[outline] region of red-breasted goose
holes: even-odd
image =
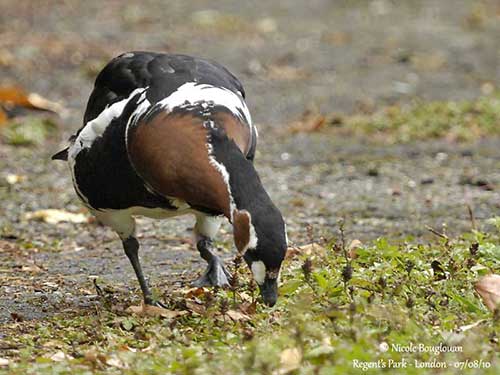
[[[139,244],[136,238],[134,216],[142,215],[154,218],[162,218],[191,213],[196,216],[195,233],[197,248],[208,264],[207,271],[193,283],[198,286],[221,286],[229,284],[230,276],[223,263],[214,253],[212,241],[224,216],[232,223],[235,245],[244,258],[260,288],[264,303],[273,306],[277,298],[277,280],[287,246],[285,226],[282,216],[267,194],[253,165],[258,131],[252,124],[250,114],[246,105],[244,89],[238,79],[222,66],[212,61],[183,55],[143,52],[129,52],[116,57],[99,74],[88,102],[82,127],[70,139],[70,146],[52,157],[68,161],[77,195],[96,217],[118,233],[139,281],[146,304],[159,304],[153,298],[142,271],[138,255]]]

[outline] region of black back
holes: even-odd
[[[153,104],[170,95],[186,82],[197,82],[226,88],[245,97],[245,93],[242,85],[237,78],[224,67],[215,62],[200,58],[177,54],[170,54],[138,51],[123,54],[110,61],[96,78],[94,90],[89,99],[84,117],[84,124],[95,118],[110,104],[128,97],[133,90],[143,87],[149,87],[146,98]]]
[[[129,52],[112,59],[97,76],[94,89],[89,99],[84,117],[84,126],[112,104],[129,97],[132,92],[138,88],[146,88],[146,98],[151,104],[150,110],[154,112],[155,104],[167,97],[188,81],[222,87],[244,96],[244,90],[238,79],[222,66],[212,61],[183,55],[148,52]],[[84,148],[77,154],[75,166],[75,178],[78,188],[88,201],[89,205],[97,209],[106,208],[121,209],[133,206],[174,208],[167,199],[148,190],[143,181],[137,174],[130,163],[126,148],[126,124],[139,103],[140,94],[129,100],[121,115],[113,120],[107,127],[103,135],[95,140],[90,148]],[[251,155],[253,156],[255,147],[253,143]],[[78,130],[77,135],[82,131],[83,127]]]

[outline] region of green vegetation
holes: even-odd
[[[64,312],[43,321],[10,323],[6,329],[16,333],[3,339],[2,346],[14,348],[9,369],[3,368],[9,374],[88,374],[95,373],[118,374],[233,374],[240,373],[263,374],[303,373],[307,374],[362,373],[362,363],[382,363],[392,367],[404,359],[409,363],[406,370],[369,369],[366,373],[429,373],[430,369],[414,368],[417,360],[420,365],[447,362],[442,374],[469,373],[495,373],[499,355],[499,315],[487,310],[474,290],[474,284],[480,276],[500,271],[500,236],[492,233],[472,232],[452,240],[438,232],[433,244],[417,244],[411,239],[397,245],[382,238],[370,244],[361,245],[358,240],[347,246],[342,234],[324,243],[291,250],[283,270],[280,301],[273,309],[254,302],[257,294],[242,267],[238,267],[238,287],[236,291],[188,290],[173,291],[167,298],[167,303],[172,310],[163,317],[140,317],[125,311],[116,301],[129,302],[126,295],[104,295],[95,310]],[[403,347],[425,345],[425,350],[407,353],[394,350],[397,344]],[[462,351],[438,353],[446,344]],[[466,366],[466,371],[458,371],[455,366]]]
[[[481,97],[475,101],[419,102],[406,107],[397,105],[389,107],[370,115],[357,115],[348,117],[337,123],[336,127],[339,131],[362,136],[369,136],[373,139],[391,143],[430,139],[443,137],[455,141],[469,141],[484,137],[500,134],[500,92],[492,95]]]
[[[5,143],[17,146],[24,146],[41,145],[48,137],[56,132],[57,128],[56,124],[51,120],[47,118],[33,117],[26,117],[21,120],[23,121],[16,120],[12,123],[7,124],[4,129],[0,128],[0,141],[3,137]]]

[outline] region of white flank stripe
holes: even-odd
[[[151,106],[151,103],[147,100],[146,95],[147,91],[147,87],[146,87],[140,96],[138,100],[138,104],[136,108],[129,118],[126,126],[125,133],[125,142],[128,152],[128,134],[129,128],[131,124],[134,125],[141,115],[145,113]]]
[[[207,146],[209,162],[222,176],[223,180],[226,185],[229,197],[229,201],[230,221],[233,222],[233,211],[237,208],[233,198],[229,181],[230,177],[228,172],[226,168],[223,164],[218,162],[213,154],[213,147],[208,141],[206,145]]]
[[[141,97],[142,101],[138,106],[131,118],[139,111],[142,113],[151,105],[145,97],[146,88],[138,88],[131,93],[129,97],[113,104],[106,108],[94,119],[88,122],[70,147],[68,151],[68,161],[72,177],[73,184],[80,197],[81,197],[88,206],[89,202],[85,195],[81,191],[77,183],[74,170],[76,157],[82,149],[91,147],[96,138],[100,137],[113,120],[121,115],[128,102],[137,94],[142,91]]]
[[[69,149],[69,154],[68,152],[69,159],[75,159],[77,154],[84,148],[89,148],[95,140],[97,138],[101,136],[112,121],[113,120],[121,115],[125,107],[131,98],[132,98],[137,94],[146,90],[146,88],[138,88],[131,93],[128,98],[122,100],[114,103],[101,112],[96,118],[88,122],[79,134]]]
[[[194,82],[188,82],[179,87],[176,91],[158,103],[160,105],[164,107],[167,111],[171,111],[177,107],[192,104],[211,103],[228,108],[234,115],[243,120],[250,126],[252,126],[251,117],[250,113],[242,97],[228,89],[222,87],[218,87],[207,84],[201,84]]]

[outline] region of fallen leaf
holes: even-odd
[[[11,174],[7,174],[5,177],[6,182],[10,185],[14,185],[24,181],[27,179],[27,176],[23,175]]]
[[[69,359],[73,359],[73,357],[61,351],[58,351],[49,358],[53,361],[54,361],[58,362]]]
[[[164,318],[171,319],[185,315],[188,311],[169,310],[161,307],[142,304],[137,306],[131,306],[126,309],[126,312],[135,314],[139,316],[152,317],[159,317]]]
[[[318,131],[326,125],[327,121],[325,116],[321,114],[307,114],[309,115],[304,115],[301,119],[294,121],[289,125],[289,131],[292,133],[309,133]]]
[[[114,356],[113,357],[107,358],[105,363],[110,366],[122,369],[124,369],[128,368],[128,366],[125,362]]]
[[[351,42],[352,39],[350,34],[343,32],[328,32],[323,34],[321,38],[322,42],[328,43],[333,45],[336,46],[341,46]]]
[[[84,360],[90,363],[95,364],[97,363],[98,359],[97,353],[93,351],[87,351],[89,352],[85,352],[84,356]]]
[[[300,246],[292,247],[287,250],[287,254],[286,257],[289,258],[293,258],[294,256],[301,255],[305,255],[309,256],[314,255],[322,256],[326,255],[326,249],[322,246],[316,243],[312,243]]]
[[[32,265],[24,265],[21,267],[21,271],[25,272],[38,273],[42,272],[43,270],[38,266],[34,264]]]
[[[280,374],[286,374],[291,372],[300,368],[300,366],[302,359],[302,354],[298,348],[288,348],[283,351],[280,356]]]
[[[62,210],[56,209],[46,209],[44,210],[39,210],[34,212],[30,212],[25,214],[25,220],[31,220],[42,221],[51,224],[57,224],[61,222],[84,223],[88,221],[88,219],[86,215],[79,213],[73,213]]]
[[[204,315],[206,311],[206,307],[192,300],[187,300],[186,303],[186,308],[191,311],[195,313],[200,315]]]
[[[474,328],[487,321],[487,319],[481,319],[471,324],[462,326],[459,327],[459,331],[464,332],[473,328]]]
[[[186,299],[187,298],[199,297],[203,295],[207,292],[207,289],[206,289],[202,287],[193,287],[195,288],[191,288],[184,291],[184,295]]]
[[[49,340],[45,342],[41,345],[45,348],[49,348],[58,349],[62,348],[63,344],[61,341],[53,340]]]
[[[65,109],[61,104],[48,100],[37,94],[33,93],[28,93],[22,88],[14,86],[2,86],[0,89],[0,103],[12,106],[19,106],[31,109],[53,112],[60,114]]]
[[[235,310],[228,310],[225,315],[226,315],[232,320],[235,322],[242,321],[248,321],[252,319],[247,315],[239,311]]]
[[[269,33],[277,31],[278,25],[275,19],[268,17],[260,19],[259,19],[256,23],[255,27],[256,26],[257,30],[263,33]]]
[[[35,93],[30,93],[28,96],[28,101],[30,104],[32,109],[42,110],[56,113],[60,114],[64,111],[64,107],[59,103],[51,101]]]
[[[1,107],[0,109],[0,126],[1,126],[6,123],[7,123],[8,118],[7,115]]]
[[[304,79],[309,77],[310,73],[303,69],[294,67],[289,65],[272,64],[267,67],[267,74],[268,78],[275,80],[284,80],[288,81]]]
[[[134,353],[138,351],[138,349],[134,348],[131,347],[125,344],[124,344],[120,346],[119,345],[119,350],[124,351],[134,352]]]
[[[348,246],[348,256],[352,259],[358,258],[357,257],[357,255],[356,250],[361,247],[362,247],[362,243],[359,239],[355,239],[351,241],[351,242]]]
[[[486,306],[492,311],[498,308],[500,304],[500,275],[491,274],[483,277],[475,284],[475,289],[482,298]]]
[[[240,311],[248,315],[254,315],[256,312],[256,301],[252,301],[254,302],[243,302],[239,307]]]

